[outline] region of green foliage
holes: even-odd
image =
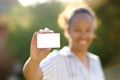
[[[97,37],[91,47],[90,50],[97,54],[101,56],[102,61],[104,65],[105,66],[112,64],[119,64],[120,62],[119,63],[120,58],[119,60],[120,54],[120,39],[119,35],[120,29],[120,12],[119,7],[120,7],[118,3],[120,3],[119,0],[114,0],[116,1],[110,0],[107,3],[99,7],[96,11],[97,16],[101,21],[101,23],[98,28],[96,32],[97,36]]]

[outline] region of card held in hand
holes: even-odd
[[[37,34],[37,48],[59,48],[60,46],[60,33],[56,33],[50,34],[52,33],[48,33],[46,34]]]

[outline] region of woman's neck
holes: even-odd
[[[89,70],[89,61],[87,55],[87,51],[77,51],[76,49],[72,48],[71,49],[71,50],[81,61],[84,66]]]
[[[82,57],[86,57],[87,51],[79,51],[73,48],[71,48],[71,50],[77,57],[81,58]]]

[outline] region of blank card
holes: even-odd
[[[48,34],[37,34],[37,48],[59,48],[60,46],[60,34],[59,33],[55,33],[51,34],[47,33]]]

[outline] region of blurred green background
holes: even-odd
[[[63,31],[58,27],[57,22],[57,18],[59,14],[64,8],[66,6],[73,1],[67,2],[67,0],[18,0],[20,1],[14,0],[0,0],[0,80],[25,80],[22,73],[22,69],[25,62],[29,56],[30,44],[32,35],[36,30],[37,32],[40,28],[44,28],[47,27],[54,30],[56,32],[62,33],[61,34],[61,48],[66,45],[68,43],[66,39],[63,34]],[[120,36],[119,38],[120,32],[120,9],[119,11],[120,5],[120,0],[86,0],[87,3],[93,8],[96,13],[98,20],[98,27],[96,31],[96,36],[97,36],[94,40],[94,41],[88,50],[100,56],[103,67],[105,74],[106,79],[109,80],[120,80]],[[74,2],[80,0],[73,0]]]

